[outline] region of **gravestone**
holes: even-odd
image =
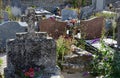
[[[3,20],[5,21],[9,21],[9,17],[7,12],[5,10],[3,13]]]
[[[105,0],[96,0],[96,11],[100,11],[104,9],[105,5]]]
[[[0,41],[1,39],[0,43],[1,41],[0,47],[2,48],[6,46],[6,40],[8,39],[15,38],[15,34],[18,32],[24,32],[26,28],[21,26],[16,22],[5,22],[7,23],[0,24]]]
[[[92,0],[92,5],[95,6],[95,4],[96,0]]]
[[[78,26],[78,29],[82,30],[81,31],[81,37],[85,39],[89,39],[87,40],[99,38],[102,36],[102,32],[105,27],[105,26],[104,22],[105,24],[104,20],[105,21],[103,17],[95,17],[97,18],[93,18],[86,20],[81,20],[80,22],[80,26]]]
[[[89,6],[83,7],[81,10],[80,15],[80,19],[88,19],[92,14],[95,7],[96,6],[91,5]]]
[[[47,33],[43,32],[35,32],[33,28],[34,28],[34,14],[33,10],[29,9],[28,17],[30,13],[30,15],[31,15],[27,22],[28,22],[28,32],[17,33],[15,39],[11,39],[7,41],[7,49],[6,47],[7,55],[7,68],[5,68],[5,78],[24,78],[25,76],[31,78],[51,78],[55,76],[55,78],[60,78],[60,71],[58,67],[56,65],[56,44],[55,40],[49,37],[47,37]],[[32,22],[33,24],[29,23]]]
[[[34,32],[35,31],[35,28],[38,30],[38,22],[42,19],[41,15],[36,15],[36,13],[35,13],[35,9],[33,9],[32,7],[27,8],[27,10],[26,10],[26,15],[23,15],[21,16],[21,21],[24,22],[28,23],[28,25],[29,27],[28,27],[28,33],[31,33],[31,37],[33,36]],[[31,19],[31,20],[28,20],[28,19]],[[35,24],[35,23],[37,23]],[[29,12],[30,12],[30,13]],[[29,14],[28,14],[29,13]],[[37,25],[36,25],[37,24]]]
[[[21,9],[15,6],[13,7],[11,7],[11,11],[14,16],[21,16],[22,12],[21,14]]]
[[[62,18],[63,21],[73,19],[77,19],[77,15],[78,15],[76,11],[74,10],[69,9],[65,8],[64,10],[63,8],[61,12]]]
[[[47,32],[49,36],[50,36],[55,39],[58,39],[61,35],[65,35],[67,24],[68,23],[64,22],[48,19],[44,19],[46,20],[41,20],[39,24],[39,30],[42,32]]]

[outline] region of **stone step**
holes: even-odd
[[[44,76],[40,76],[36,78],[62,78],[62,76],[60,75],[52,75],[48,76],[46,75],[42,75]]]
[[[78,72],[82,72],[86,70],[86,66],[83,64],[76,64],[64,63],[63,65],[62,63],[63,69],[64,72],[73,73]]]
[[[90,53],[85,51],[83,52],[76,52],[76,55],[75,53],[73,54],[68,55],[64,56],[65,62],[79,62],[77,63],[82,62],[91,61],[92,60],[94,55],[93,55]]]

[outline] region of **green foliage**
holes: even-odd
[[[80,48],[85,50],[85,40],[83,39],[78,39],[80,40],[76,42],[75,45]]]
[[[112,24],[113,28],[112,26],[113,30],[113,39],[115,39],[116,28],[117,28],[115,20],[112,22]]]
[[[82,0],[70,0],[69,3],[72,4],[74,8],[80,8]]]
[[[113,62],[114,54],[115,50],[114,50],[108,46],[107,46],[103,40],[103,39],[105,36],[105,32],[103,29],[102,36],[100,42],[100,46],[101,44],[99,51],[101,53],[95,54],[95,56],[91,64],[91,69],[90,73],[95,76],[104,76],[104,78],[113,78],[112,75],[112,70]]]
[[[57,45],[57,59],[58,57],[57,62],[58,65],[61,69],[62,71],[63,67],[61,64],[64,62],[64,56],[71,53],[71,46],[74,42],[75,44],[75,40],[74,40],[70,38],[64,38],[63,36],[59,37],[58,41],[57,39],[56,41]]]
[[[82,6],[85,6],[86,4],[86,0],[82,0]]]
[[[12,14],[11,7],[10,6],[6,6],[5,10],[8,14],[9,18],[9,20],[14,21],[16,20],[16,17]]]
[[[65,55],[66,55],[70,53],[71,52],[70,49],[71,51],[70,46],[74,43],[74,39],[73,41],[70,37],[70,39],[66,39],[62,36],[60,37],[59,38],[56,42],[57,42],[57,51],[58,59],[63,61],[64,54]]]
[[[72,4],[74,8],[80,8],[82,5],[82,7],[92,4],[92,0],[87,1],[89,0],[69,0],[68,3]]]
[[[2,8],[0,6],[0,24],[2,21],[2,16],[3,18],[2,13]]]
[[[105,77],[103,78],[110,78],[111,77],[112,69],[113,59],[114,53],[115,51],[109,47],[105,45],[106,44],[102,41],[104,40],[101,40],[101,45],[102,45],[100,50],[102,54],[101,55],[97,54],[95,56],[92,63],[91,64],[91,71],[90,71],[92,75],[96,75],[94,76],[98,75],[96,76],[101,76],[101,75]]]
[[[32,8],[36,8],[36,6],[34,5],[32,5]]]
[[[114,54],[114,56],[112,68],[112,78],[120,78],[120,51],[118,49]]]
[[[103,16],[105,18],[111,18],[115,17],[116,14],[112,13],[99,13],[101,12],[95,14],[96,17],[100,17]],[[91,17],[93,17],[92,15]]]
[[[3,61],[4,60],[0,59],[0,67],[2,65]]]
[[[95,51],[95,48],[94,51],[96,52],[93,52],[94,56],[92,61],[90,65],[90,70],[87,71],[89,71],[91,75],[96,76],[103,76],[105,78],[119,78],[120,76],[119,77],[120,69],[120,61],[119,60],[120,58],[115,58],[118,60],[115,60],[113,59],[117,56],[114,57],[115,50],[114,50],[108,46],[104,43],[103,39],[105,35],[104,33],[105,33],[103,30],[102,34],[101,41],[100,39],[101,48]],[[87,47],[85,43],[85,40],[82,39],[78,41],[76,45],[77,46],[86,50]],[[116,75],[112,76],[113,72],[116,72],[115,75],[116,73],[118,77],[113,77]],[[119,56],[117,52],[116,55],[120,57],[120,53]],[[90,49],[88,50],[86,51],[88,51],[92,52],[91,51]],[[115,63],[113,62],[115,61]],[[114,71],[113,70],[114,68]]]

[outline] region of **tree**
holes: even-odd
[[[117,21],[118,33],[117,42],[119,48],[120,46],[120,15]]]
[[[82,1],[83,0],[70,0],[69,3],[73,5],[74,8],[80,8]]]
[[[2,0],[0,0],[0,12],[2,8]]]

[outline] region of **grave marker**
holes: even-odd
[[[36,21],[40,21],[41,17],[42,16],[36,15],[35,14],[35,10],[34,9],[30,7],[30,8],[27,9],[27,15],[22,16],[21,19],[22,21],[27,22],[28,26],[28,33],[31,34],[31,39],[34,35],[35,31],[35,23]]]
[[[7,41],[7,49],[6,47],[7,55],[7,68],[5,68],[5,78],[23,78],[23,76],[25,77],[24,73],[25,74],[27,72],[32,73],[30,72],[34,73],[32,78],[50,78],[54,76],[58,76],[58,78],[60,78],[60,71],[59,67],[56,66],[56,61],[57,57],[56,52],[56,44],[55,40],[49,37],[47,37],[47,33],[43,32],[35,32],[34,29],[35,16],[33,10],[30,9],[28,15],[28,19],[27,21],[29,26],[28,27],[28,32],[17,33],[15,39],[11,39]],[[26,76],[30,78],[30,74]],[[36,73],[36,68],[37,69],[37,76]],[[38,69],[39,69],[41,70],[38,71]]]

